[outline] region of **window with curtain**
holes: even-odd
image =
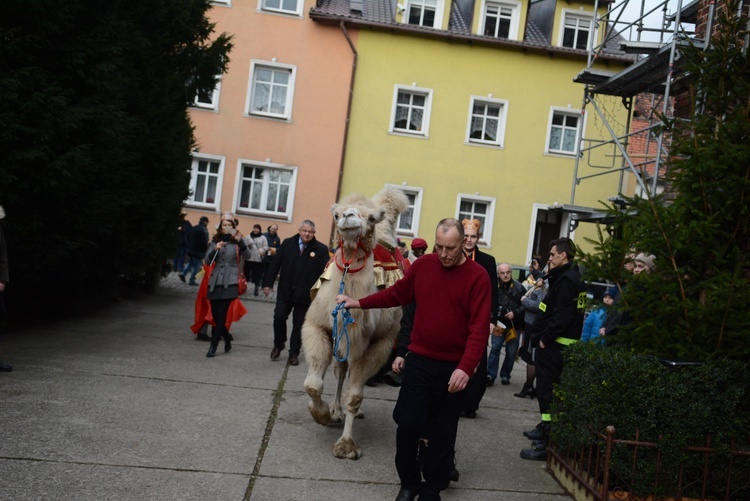
[[[243,164],[241,170],[239,205],[238,212],[247,212],[286,217],[291,215],[291,198],[293,194],[294,170],[290,169],[273,168],[259,165]]]
[[[191,176],[190,187],[191,193],[186,202],[190,205],[195,205],[204,207],[219,208],[220,183],[222,174],[222,162],[219,158],[214,159],[194,156],[191,166]]]
[[[489,99],[485,98],[471,97],[468,133],[467,142],[498,146],[502,146],[503,142],[506,107],[506,101]]]
[[[411,134],[426,136],[428,132],[430,105],[431,107],[431,90],[423,89],[416,89],[396,86],[394,107],[392,113],[391,132],[403,132]]]
[[[256,64],[254,61],[252,71],[252,79],[250,89],[250,104],[248,113],[252,115],[260,115],[279,118],[291,119],[292,103],[294,89],[295,71],[293,67],[280,65],[276,66],[264,64]]]
[[[553,111],[549,132],[548,151],[553,152],[570,154],[574,154],[576,150],[576,144],[578,133],[578,128],[579,112],[571,112]]]

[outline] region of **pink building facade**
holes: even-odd
[[[185,204],[186,217],[193,225],[204,215],[208,217],[211,233],[222,212],[233,212],[240,221],[240,230],[246,235],[257,222],[264,230],[273,223],[278,224],[282,239],[296,233],[301,221],[309,219],[316,223],[318,240],[328,245],[332,227],[330,207],[336,200],[339,187],[354,53],[349,42],[356,43],[356,34],[322,28],[308,18],[307,13],[314,2],[299,0],[215,1],[209,15],[217,33],[226,32],[234,36],[229,68],[212,95],[197,96],[190,114],[198,144],[192,155],[190,195]]]

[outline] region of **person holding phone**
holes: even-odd
[[[205,258],[206,264],[215,266],[208,280],[208,289],[207,296],[211,305],[211,313],[215,322],[215,326],[212,331],[211,343],[206,356],[210,358],[215,356],[218,345],[220,339],[224,338],[224,352],[228,353],[231,349],[231,339],[225,324],[227,315],[231,302],[239,296],[239,289],[238,285],[240,266],[244,266],[245,259],[249,258],[251,254],[241,234],[237,229],[234,217],[231,213],[222,214],[220,225],[213,237]]]

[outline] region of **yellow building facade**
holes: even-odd
[[[418,235],[433,244],[435,224],[444,217],[476,218],[483,222],[480,244],[498,260],[523,267],[535,254],[547,255],[549,239],[569,234],[580,244],[596,230],[591,224],[570,228],[570,206],[602,207],[601,202],[618,194],[618,176],[595,176],[576,186],[575,199],[571,200],[575,157],[581,138],[609,137],[595,114],[582,113],[583,87],[572,80],[586,64],[586,43],[604,34],[595,28],[593,2],[542,2],[544,9],[531,12],[528,2],[482,1],[456,3],[420,1],[393,3],[392,19],[381,13],[372,16],[371,3],[366,0],[349,12],[330,9],[327,1],[319,2],[310,17],[321,24],[338,22],[348,32],[358,32],[356,65],[341,192],[372,195],[385,185],[399,185],[411,199],[410,213],[402,216],[398,236],[407,242]],[[615,151],[607,150],[582,160],[580,169],[596,173],[616,169]],[[631,63],[622,53],[600,58],[602,68],[617,71]],[[628,112],[614,99],[605,111],[625,129]]]

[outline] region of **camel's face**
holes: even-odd
[[[385,214],[382,209],[350,206],[346,207],[335,204],[332,209],[338,231],[345,242],[355,242],[364,238],[372,234],[377,223],[383,220]]]

